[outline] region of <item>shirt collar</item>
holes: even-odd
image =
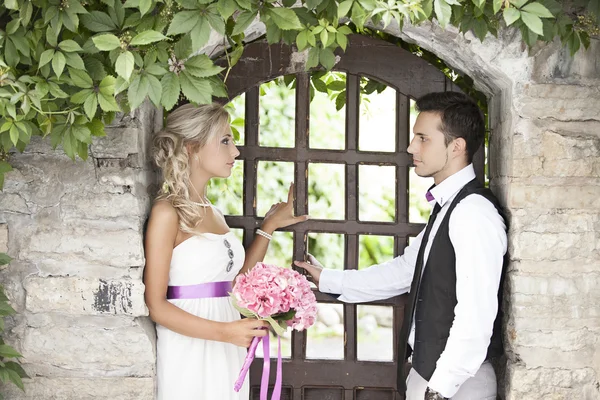
[[[469,164],[468,166],[447,178],[439,184],[430,189],[430,191],[437,203],[442,207],[449,200],[469,182],[473,180],[476,177],[473,164]]]

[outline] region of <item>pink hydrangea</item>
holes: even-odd
[[[272,317],[277,321],[282,321],[289,326],[299,331],[307,328],[314,324],[317,312],[316,299],[308,281],[305,277],[296,271],[262,263],[258,263],[255,267],[245,274],[238,276],[232,292],[238,307],[248,310],[260,318]],[[295,311],[294,315],[288,314],[291,310]]]

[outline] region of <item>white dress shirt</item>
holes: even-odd
[[[473,194],[464,198],[455,208],[449,219],[449,236],[455,251],[456,259],[456,292],[458,302],[454,310],[454,319],[445,349],[438,360],[428,386],[448,398],[452,397],[467,379],[474,376],[485,359],[498,309],[497,295],[503,266],[503,257],[507,249],[506,225],[494,205],[482,196]],[[339,301],[352,303],[367,302],[388,298],[410,292],[417,256],[424,233],[424,229],[405,250],[403,255],[392,260],[363,270],[349,270],[341,271],[324,269],[320,277],[319,290],[326,293],[340,294]],[[441,208],[432,228],[424,255],[424,264],[426,264],[434,237],[452,201],[462,187],[476,177],[472,163],[431,189],[434,200],[430,204],[440,203]],[[414,318],[408,341],[413,348],[415,334]]]

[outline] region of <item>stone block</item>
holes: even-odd
[[[107,314],[137,316],[149,315],[144,300],[144,286],[141,280],[122,279],[118,280],[109,280],[73,277],[38,277],[32,276],[25,280],[24,285],[26,292],[26,307],[28,311],[36,313],[45,312],[59,312],[72,315],[96,315]]]
[[[106,136],[94,138],[93,142],[90,148],[94,158],[112,158],[125,159],[131,154],[135,154],[139,152],[139,136],[143,133],[139,128],[127,127],[109,127],[111,126],[105,128]]]

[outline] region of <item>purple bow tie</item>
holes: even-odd
[[[425,196],[427,201],[430,202],[435,200],[434,196],[432,195],[430,191],[427,191]]]

